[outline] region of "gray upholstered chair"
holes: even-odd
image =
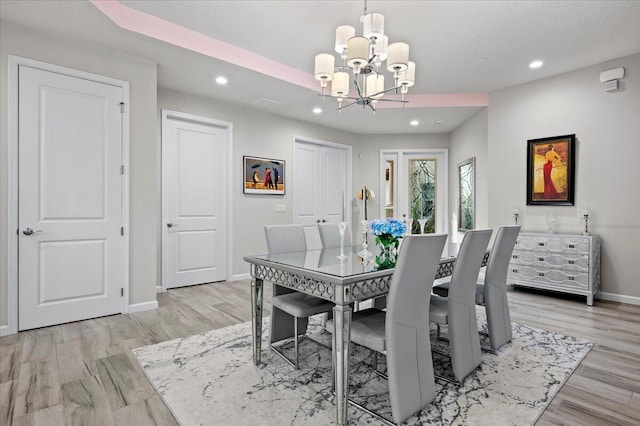
[[[505,226],[498,229],[488,261],[484,280],[476,284],[476,304],[486,307],[487,325],[491,348],[493,352],[512,340],[511,322],[508,303],[506,283],[509,263],[521,226]],[[433,292],[440,296],[447,297],[450,286],[450,281],[434,286]]]
[[[424,308],[428,306],[432,286],[446,240],[446,235],[431,234],[406,237],[402,245],[390,287],[386,312],[372,308],[353,314],[351,330],[351,340],[358,344],[387,355],[387,369],[393,420],[399,424],[434,400],[436,393],[429,334],[429,310]],[[333,330],[333,320],[327,323],[327,329]]]
[[[338,225],[337,223],[319,223],[318,227],[321,243],[323,248],[340,248],[340,235]],[[344,242],[344,247],[349,247],[352,245],[351,241],[351,233],[348,225],[345,231]]]
[[[332,310],[334,305],[328,301],[296,291],[273,283],[273,291],[269,346],[288,363],[297,369],[299,365],[298,356],[298,336],[305,334],[309,316],[328,312]],[[269,254],[274,254],[307,251],[306,240],[303,227],[299,225],[266,225],[264,229]],[[294,336],[295,354],[295,360],[291,361],[277,348],[273,344],[277,342]],[[307,337],[307,339],[326,347],[321,343]]]
[[[440,326],[444,325],[448,326],[449,342],[452,368],[454,376],[459,383],[482,362],[479,335],[477,329],[477,323],[475,305],[476,282],[492,231],[488,230],[474,230],[466,232],[460,247],[451,280],[451,285],[447,298],[436,295],[431,296],[429,320],[437,325],[439,334]]]

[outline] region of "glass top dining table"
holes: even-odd
[[[394,269],[378,269],[375,259],[378,252],[376,247],[370,247],[372,254],[364,258],[358,255],[361,246],[344,247],[345,258],[338,257],[341,253],[340,248],[335,248],[286,253],[246,256],[243,259],[250,264],[253,347],[253,358],[256,365],[261,362],[262,327],[263,281],[268,281],[280,286],[292,289],[330,301],[335,304],[333,310],[335,329],[333,335],[332,355],[335,368],[336,424],[341,425],[347,424],[350,332],[353,302],[362,301],[388,294]],[[441,259],[435,279],[452,275],[456,260],[455,256]],[[488,251],[483,260],[483,266],[487,264]],[[278,323],[271,326],[277,329]],[[293,324],[293,317],[288,320]]]

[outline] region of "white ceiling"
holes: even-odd
[[[410,91],[414,94],[442,94],[490,92],[640,52],[640,1],[382,1],[368,0],[368,10],[385,14],[385,31],[392,41],[405,41],[411,45],[410,55],[417,65],[416,85]],[[322,100],[311,90],[120,28],[88,1],[25,1],[1,0],[0,19],[98,44],[146,58],[158,63],[158,81],[160,86],[246,105],[263,98],[279,102],[273,113],[357,133],[430,133],[449,132],[475,114],[482,107],[379,109],[377,115],[352,107],[338,115],[333,99]],[[345,0],[323,1],[126,1],[122,4],[311,74],[315,53],[332,52],[335,27],[347,23],[358,28],[364,2]],[[226,87],[217,86],[213,81],[216,75],[225,75],[230,81]],[[545,61],[542,68],[532,71],[527,65],[534,59]],[[320,116],[310,112],[315,105],[325,109]],[[420,126],[412,127],[407,124],[414,119],[420,120]]]

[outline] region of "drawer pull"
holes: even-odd
[[[544,242],[540,242],[539,241],[538,246],[543,246],[546,244]]]
[[[538,259],[541,263],[542,261],[543,263],[544,259],[543,257],[539,257]]]
[[[543,273],[538,273],[538,276],[543,277],[544,277],[545,274]]]
[[[574,260],[569,260],[568,263],[572,265],[576,263],[575,262]]]
[[[512,269],[512,273],[518,273],[518,269]]]
[[[569,276],[568,279],[570,281],[574,281],[575,279],[575,277],[571,276]]]
[[[567,247],[571,248],[575,248],[575,244],[569,244],[569,246]]]
[[[517,259],[518,257],[518,255],[512,255],[513,260],[514,259]]]

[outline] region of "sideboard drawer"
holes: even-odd
[[[510,263],[517,265],[524,265],[541,268],[557,268],[569,271],[579,271],[588,272],[589,266],[589,258],[587,255],[575,254],[559,254],[546,252],[542,253],[535,251],[530,251],[514,250]]]
[[[517,266],[511,265],[509,272],[509,277],[515,280],[521,280],[535,282],[564,288],[589,290],[589,276],[587,272],[571,271],[567,271],[544,268],[536,268],[528,266]]]
[[[588,237],[574,236],[566,236],[550,234],[521,234],[514,249],[519,250],[534,251],[538,253],[553,253],[576,254],[588,255],[590,248],[590,241]]]

